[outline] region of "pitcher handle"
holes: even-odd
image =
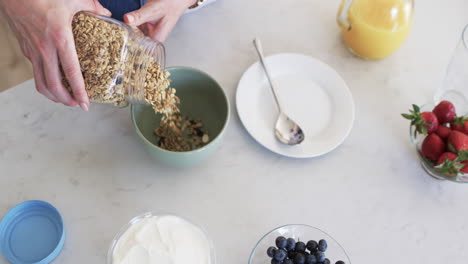
[[[352,0],[342,0],[340,7],[338,11],[337,18],[337,22],[340,27],[344,30],[349,30],[351,29],[351,25],[349,22],[348,16],[349,10],[353,2]]]

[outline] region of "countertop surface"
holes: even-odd
[[[433,179],[424,172],[409,141],[408,123],[399,114],[407,111],[412,103],[423,104],[431,100],[434,91],[441,83],[452,54],[467,19],[468,2],[463,0],[441,1],[416,1],[416,10],[413,30],[404,46],[389,58],[379,61],[365,61],[351,55],[342,43],[335,17],[340,1],[299,0],[295,1],[239,0],[223,0],[186,16],[179,23],[166,43],[168,65],[186,65],[204,70],[218,80],[228,94],[233,111],[225,139],[216,154],[201,166],[189,169],[175,169],[165,168],[152,161],[141,146],[133,130],[129,110],[93,104],[88,113],[49,102],[35,91],[33,82],[29,81],[0,94],[0,217],[16,204],[32,199],[46,200],[58,208],[64,219],[67,235],[64,249],[54,263],[104,263],[110,243],[116,233],[133,217],[147,211],[167,211],[187,217],[203,227],[214,242],[219,263],[228,264],[246,263],[250,253],[259,238],[271,229],[283,224],[304,223],[324,229],[341,243],[354,263],[364,264],[383,263],[466,263],[468,256],[468,186]],[[353,94],[356,107],[356,119],[349,137],[339,148],[320,158],[297,160],[278,156],[257,144],[241,125],[235,109],[235,91],[241,75],[257,58],[251,42],[256,35],[262,39],[266,54],[292,52],[310,55],[330,65],[344,78]]]

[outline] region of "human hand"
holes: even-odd
[[[36,87],[37,91],[53,101],[62,103],[68,106],[80,106],[83,110],[87,111],[89,107],[89,101],[86,91],[75,46],[71,25],[72,18],[76,12],[83,10],[91,11],[103,15],[110,15],[109,11],[100,5],[98,0],[0,0],[0,8],[5,15],[11,28],[15,34],[21,47],[22,52],[32,63]],[[60,68],[61,66],[66,78],[72,89],[73,95],[63,86]]]
[[[164,42],[181,16],[191,5],[195,3],[195,0],[148,0],[148,2],[138,10],[124,14],[124,22],[132,26],[137,27],[147,36],[154,40]]]

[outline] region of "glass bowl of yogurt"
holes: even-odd
[[[186,219],[182,217],[170,214],[156,214],[149,212],[132,219],[119,233],[112,242],[107,257],[107,264],[184,264],[188,263],[193,264],[215,264],[215,252],[213,244],[203,229]]]

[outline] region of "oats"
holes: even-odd
[[[146,51],[138,41],[139,36],[135,38],[131,32],[117,24],[112,23],[85,13],[81,12],[75,15],[72,22],[72,29],[75,40],[75,44],[82,73],[84,78],[86,91],[91,101],[112,104],[118,106],[127,106],[131,97],[141,103],[145,102],[153,107],[156,113],[164,114],[165,118],[172,114],[179,112],[178,106],[179,98],[172,99],[175,91],[170,87],[169,72],[163,70],[153,56]],[[63,78],[65,87],[72,92],[68,82]]]
[[[157,145],[160,147],[170,151],[174,151],[178,152],[195,150],[200,148],[207,144],[209,141],[208,131],[203,128],[203,123],[199,120],[193,120],[183,116],[179,114],[174,114],[165,119],[162,119],[159,127],[154,130],[154,134],[159,138]]]

